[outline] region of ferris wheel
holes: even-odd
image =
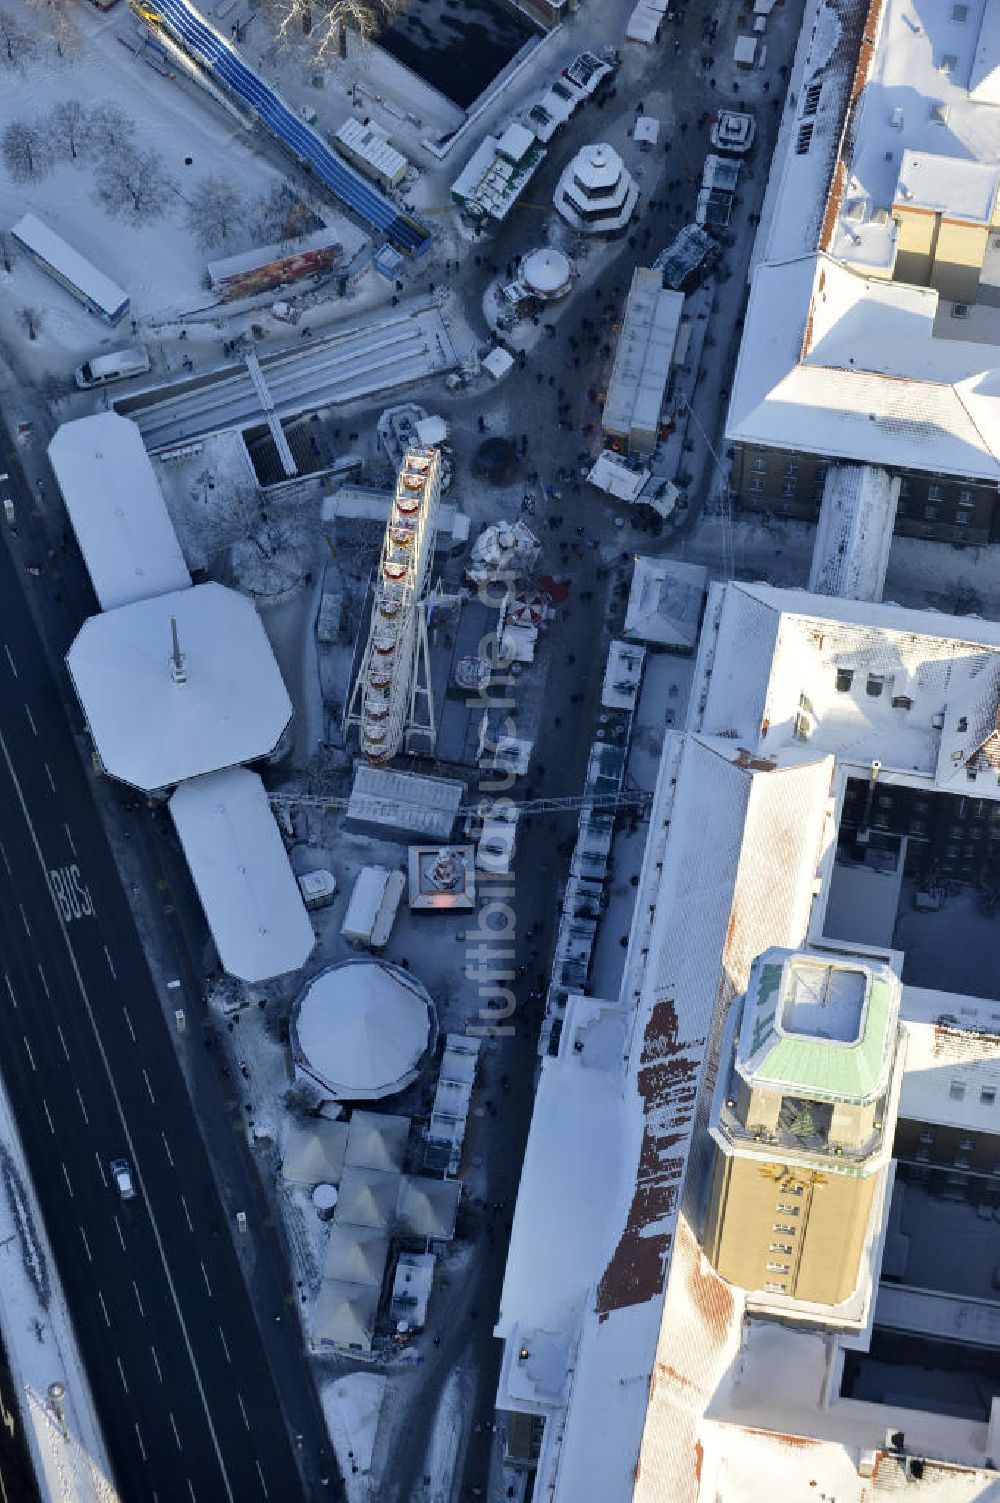
[[[436,736],[427,633],[427,606],[441,486],[441,456],[437,448],[413,447],[405,452],[399,472],[379,562],[367,640],[345,713],[344,730],[357,729],[361,753],[372,763],[384,764],[415,740],[426,739],[432,751]]]

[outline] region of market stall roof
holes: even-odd
[[[259,775],[242,768],[232,768],[184,781],[169,800],[169,808],[225,972],[248,982],[259,982],[300,969],[315,945],[315,935]]]
[[[341,1223],[335,1220],[331,1227],[323,1268],[323,1279],[370,1286],[380,1290],[384,1273],[388,1250],[388,1240],[378,1228]]]
[[[292,1123],[285,1143],[282,1161],[282,1178],[288,1182],[310,1185],[322,1183],[337,1183],[341,1177],[350,1128],[350,1124],[342,1121],[331,1121],[324,1118],[314,1118],[303,1124]]]
[[[398,1171],[402,1168],[410,1127],[410,1118],[355,1109],[351,1117],[344,1165],[387,1171]]]
[[[400,1182],[399,1173],[352,1167],[346,1167],[342,1175],[334,1223],[346,1223],[353,1227],[365,1227],[387,1230],[393,1223]]]
[[[462,1188],[460,1180],[441,1180],[419,1177],[403,1176],[400,1182],[396,1210],[396,1224],[401,1234],[434,1240],[451,1240],[454,1234],[455,1221]]]
[[[379,1289],[373,1286],[338,1280],[323,1279],[313,1311],[311,1329],[312,1343],[317,1346],[370,1351],[380,1293]]]
[[[49,445],[48,455],[101,609],[107,610],[149,597],[187,588],[192,582],[138,426],[110,410],[61,425]]]
[[[212,582],[124,605],[86,620],[65,659],[102,764],[107,774],[140,789],[154,791],[209,772],[266,756],[276,748],[293,709],[255,606],[239,593]]]

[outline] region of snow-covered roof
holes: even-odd
[[[688,650],[693,649],[697,642],[708,579],[707,568],[671,559],[652,558],[640,555],[635,560],[625,620],[624,634],[632,639]]]
[[[110,410],[60,425],[47,452],[102,611],[185,588],[192,582],[138,426]]]
[[[906,1059],[899,1104],[899,1117],[996,1135],[1000,1118],[1000,1002],[905,986],[902,993],[901,1016],[907,1037]]]
[[[785,763],[830,752],[859,765],[879,761],[887,773],[891,771],[990,797],[1000,796],[1000,785],[989,746],[989,709],[996,724],[996,699],[1000,694],[1000,625],[985,620],[812,595],[802,591],[736,583],[711,589],[692,691],[692,726],[710,737],[734,738],[752,754]],[[983,710],[977,716],[969,709],[972,698]]]
[[[260,982],[303,967],[315,944],[315,935],[260,777],[244,768],[231,768],[184,781],[170,798],[169,807],[222,964],[227,973],[249,982]]]
[[[435,840],[446,840],[450,837],[465,790],[462,783],[455,780],[405,773],[363,764],[357,768],[347,811],[347,819],[361,824],[401,830]]]
[[[536,1493],[561,1500],[631,1498],[635,1482],[671,1255],[680,1232],[684,1179],[703,1182],[707,1160],[700,1140],[690,1168],[695,1106],[707,1053],[716,1050],[727,1008],[748,977],[752,959],[771,943],[799,945],[807,930],[833,760],[776,772],[733,746],[717,750],[694,738],[668,738],[651,817],[652,839],[645,858],[630,952],[644,959],[627,968],[620,1006],[574,998],[567,1011],[557,1060],[544,1060],[522,1177],[497,1330],[506,1340],[499,1405],[555,1416],[545,1429]],[[685,1463],[695,1473],[695,1448],[692,1442]]]
[[[356,1226],[388,1230],[392,1225],[401,1177],[394,1171],[385,1171],[349,1166],[342,1173],[334,1221]]]
[[[330,1120],[323,1118],[312,1118],[307,1122],[290,1124],[282,1155],[282,1177],[288,1182],[314,1185],[322,1182],[336,1184],[341,1176],[350,1128],[347,1122]]]
[[[553,297],[568,289],[574,273],[573,261],[562,251],[552,246],[542,246],[530,252],[521,259],[519,277],[531,291],[542,297]]]
[[[459,1179],[442,1180],[404,1175],[401,1179],[395,1212],[398,1234],[433,1240],[451,1240],[454,1234],[455,1221],[463,1185]]]
[[[869,465],[831,465],[827,471],[812,557],[808,587],[811,592],[870,601],[881,601],[891,544],[901,480],[884,469]]]
[[[395,184],[404,176],[409,165],[406,157],[390,143],[387,133],[374,123],[365,124],[353,117],[348,117],[334,135],[334,144],[344,146],[352,158],[363,162],[372,169],[374,174]]]
[[[74,288],[109,317],[119,317],[127,310],[129,299],[127,293],[94,265],[80,252],[70,245],[33,214],[28,213],[22,216],[11,228],[11,235],[38,259],[72,282]]]
[[[377,1098],[400,1091],[414,1078],[433,1034],[432,1004],[423,987],[403,969],[375,960],[347,960],[323,972],[309,984],[293,1011],[292,1044],[296,1065],[336,1097],[360,1100]]]
[[[380,1228],[342,1222],[336,1219],[331,1226],[323,1266],[323,1279],[372,1286],[380,1291],[388,1254],[388,1239]]]
[[[269,755],[275,749],[291,717],[292,706],[268,640],[253,602],[234,591],[213,582],[116,607],[84,622],[65,659],[102,764],[107,774],[143,790],[157,790],[199,775]],[[172,653],[172,622],[176,622],[180,669]]]
[[[373,1285],[339,1280],[323,1279],[312,1313],[311,1335],[314,1345],[345,1349],[370,1350],[381,1290]]]
[[[821,253],[760,265],[754,275],[727,418],[727,435],[732,442],[770,446],[904,469],[925,469],[1000,482],[1000,346],[936,336],[937,291],[866,276]]]
[[[354,254],[368,239],[362,232],[342,221],[309,234],[261,246],[229,256],[207,262],[207,271],[213,288],[275,262],[287,261],[320,250],[339,251],[348,257]]]
[[[1000,111],[976,95],[978,45],[992,74],[1000,28],[990,0],[926,9],[909,0],[811,0],[803,24],[784,121],[766,196],[755,254],[757,265],[727,422],[729,439],[913,469],[1000,480],[997,440],[1000,347],[987,318],[955,325],[936,290],[890,279],[897,252],[896,211],[935,213],[987,231],[1000,175]],[[997,282],[996,251],[986,242],[983,280]],[[816,320],[826,324],[826,338],[816,338]],[[975,330],[983,340],[950,336]]]
[[[633,503],[637,502],[652,473],[649,468],[639,468],[623,459],[612,450],[602,450],[587,476],[588,482],[618,499]]]
[[[671,369],[684,301],[683,293],[663,289],[661,273],[638,266],[633,274],[602,417],[603,431],[628,440],[634,428],[656,435],[660,413]]]
[[[355,1109],[351,1116],[345,1161],[348,1166],[399,1172],[402,1168],[410,1127],[410,1118]]]

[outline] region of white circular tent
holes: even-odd
[[[290,1038],[295,1067],[338,1100],[373,1100],[400,1092],[414,1079],[437,1030],[434,1006],[424,987],[407,972],[385,962],[359,959],[343,962],[319,974],[306,989],[293,1010]]]
[[[539,299],[552,300],[562,297],[570,290],[574,273],[573,262],[560,250],[548,246],[538,248],[526,254],[520,263],[519,276],[527,288]]]

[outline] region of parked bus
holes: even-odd
[[[30,256],[89,310],[108,324],[117,324],[129,311],[129,297],[124,291],[33,215],[27,213],[11,230],[12,237]]]

